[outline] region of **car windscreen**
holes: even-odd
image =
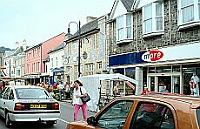
[[[197,118],[198,124],[200,127],[200,109],[197,109]]]
[[[16,94],[18,99],[44,99],[51,98],[51,96],[46,92],[48,91],[43,90],[45,89],[35,88],[17,88],[16,90]]]

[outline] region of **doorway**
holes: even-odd
[[[149,83],[147,83],[150,90],[152,91],[159,92],[163,91],[163,88],[166,87],[166,91],[165,89],[166,92],[175,93],[180,93],[180,75],[157,75],[159,74],[155,75],[155,74],[153,75],[148,75],[148,79],[147,82]]]
[[[158,78],[158,91],[161,92],[164,88],[165,85],[167,91],[170,92],[171,92],[171,76],[157,76]]]

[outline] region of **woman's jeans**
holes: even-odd
[[[87,104],[85,103],[82,105],[74,104],[74,121],[76,121],[78,117],[78,113],[81,106],[82,110],[84,121],[88,120],[87,119]]]

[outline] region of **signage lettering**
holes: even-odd
[[[164,55],[164,53],[162,51],[158,50],[152,50],[145,52],[142,56],[142,60],[149,62],[155,62],[161,59]]]

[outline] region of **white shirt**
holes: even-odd
[[[77,91],[75,87],[74,89],[73,98],[73,106],[75,104],[82,105],[83,104],[81,99],[76,97],[77,95],[80,96],[81,94],[80,89],[81,87],[82,94],[83,94],[87,93],[84,87],[82,86],[80,86]]]
[[[197,75],[194,75],[190,78],[193,79],[195,84],[198,84],[199,83],[199,79]]]

